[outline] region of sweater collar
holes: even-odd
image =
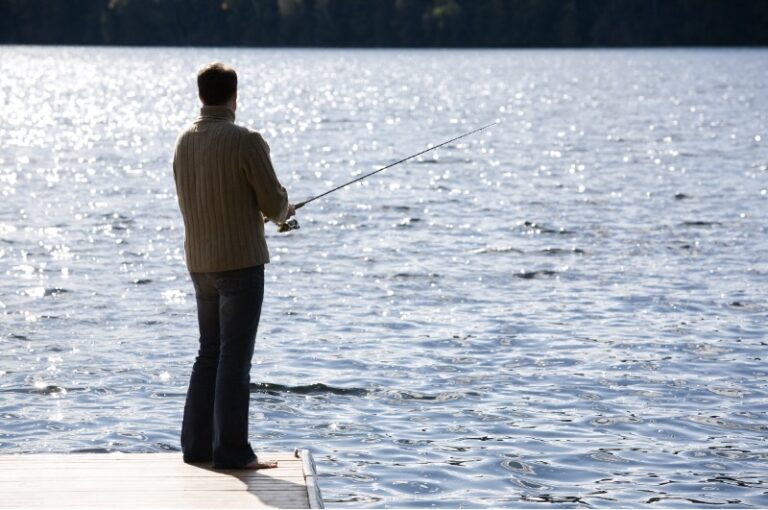
[[[222,105],[204,105],[201,109],[200,116],[201,120],[225,120],[233,123],[235,119],[235,112],[226,106]]]

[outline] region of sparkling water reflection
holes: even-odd
[[[301,211],[302,230],[281,235],[271,230],[267,298],[253,371],[252,436],[257,449],[311,448],[317,458],[328,506],[639,506],[766,506],[767,371],[765,367],[768,197],[768,53],[764,50],[553,51],[362,51],[34,48],[1,47],[0,52],[0,195],[0,452],[177,450],[180,415],[196,340],[193,296],[183,263],[182,236],[169,162],[176,134],[196,113],[194,71],[200,64],[219,58],[239,68],[241,87],[238,121],[262,131],[289,192],[297,201],[496,118],[502,125],[320,200]]]

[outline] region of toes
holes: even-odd
[[[278,463],[275,461],[267,461],[263,462],[257,461],[253,461],[253,462],[243,467],[250,469],[255,469],[253,470],[262,469],[269,469],[278,467]]]

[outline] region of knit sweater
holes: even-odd
[[[269,255],[264,232],[264,216],[278,223],[284,221],[288,208],[287,192],[277,179],[269,155],[269,147],[258,132],[234,124],[235,113],[225,106],[203,106],[200,117],[181,133],[176,144],[173,161],[174,178],[185,230],[184,243],[187,267],[190,272],[217,272],[244,268],[269,263]]]

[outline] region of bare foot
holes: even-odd
[[[266,469],[277,468],[279,464],[275,461],[265,461],[263,462],[258,460],[258,458],[253,461],[243,466],[242,469],[249,469],[253,470]]]

